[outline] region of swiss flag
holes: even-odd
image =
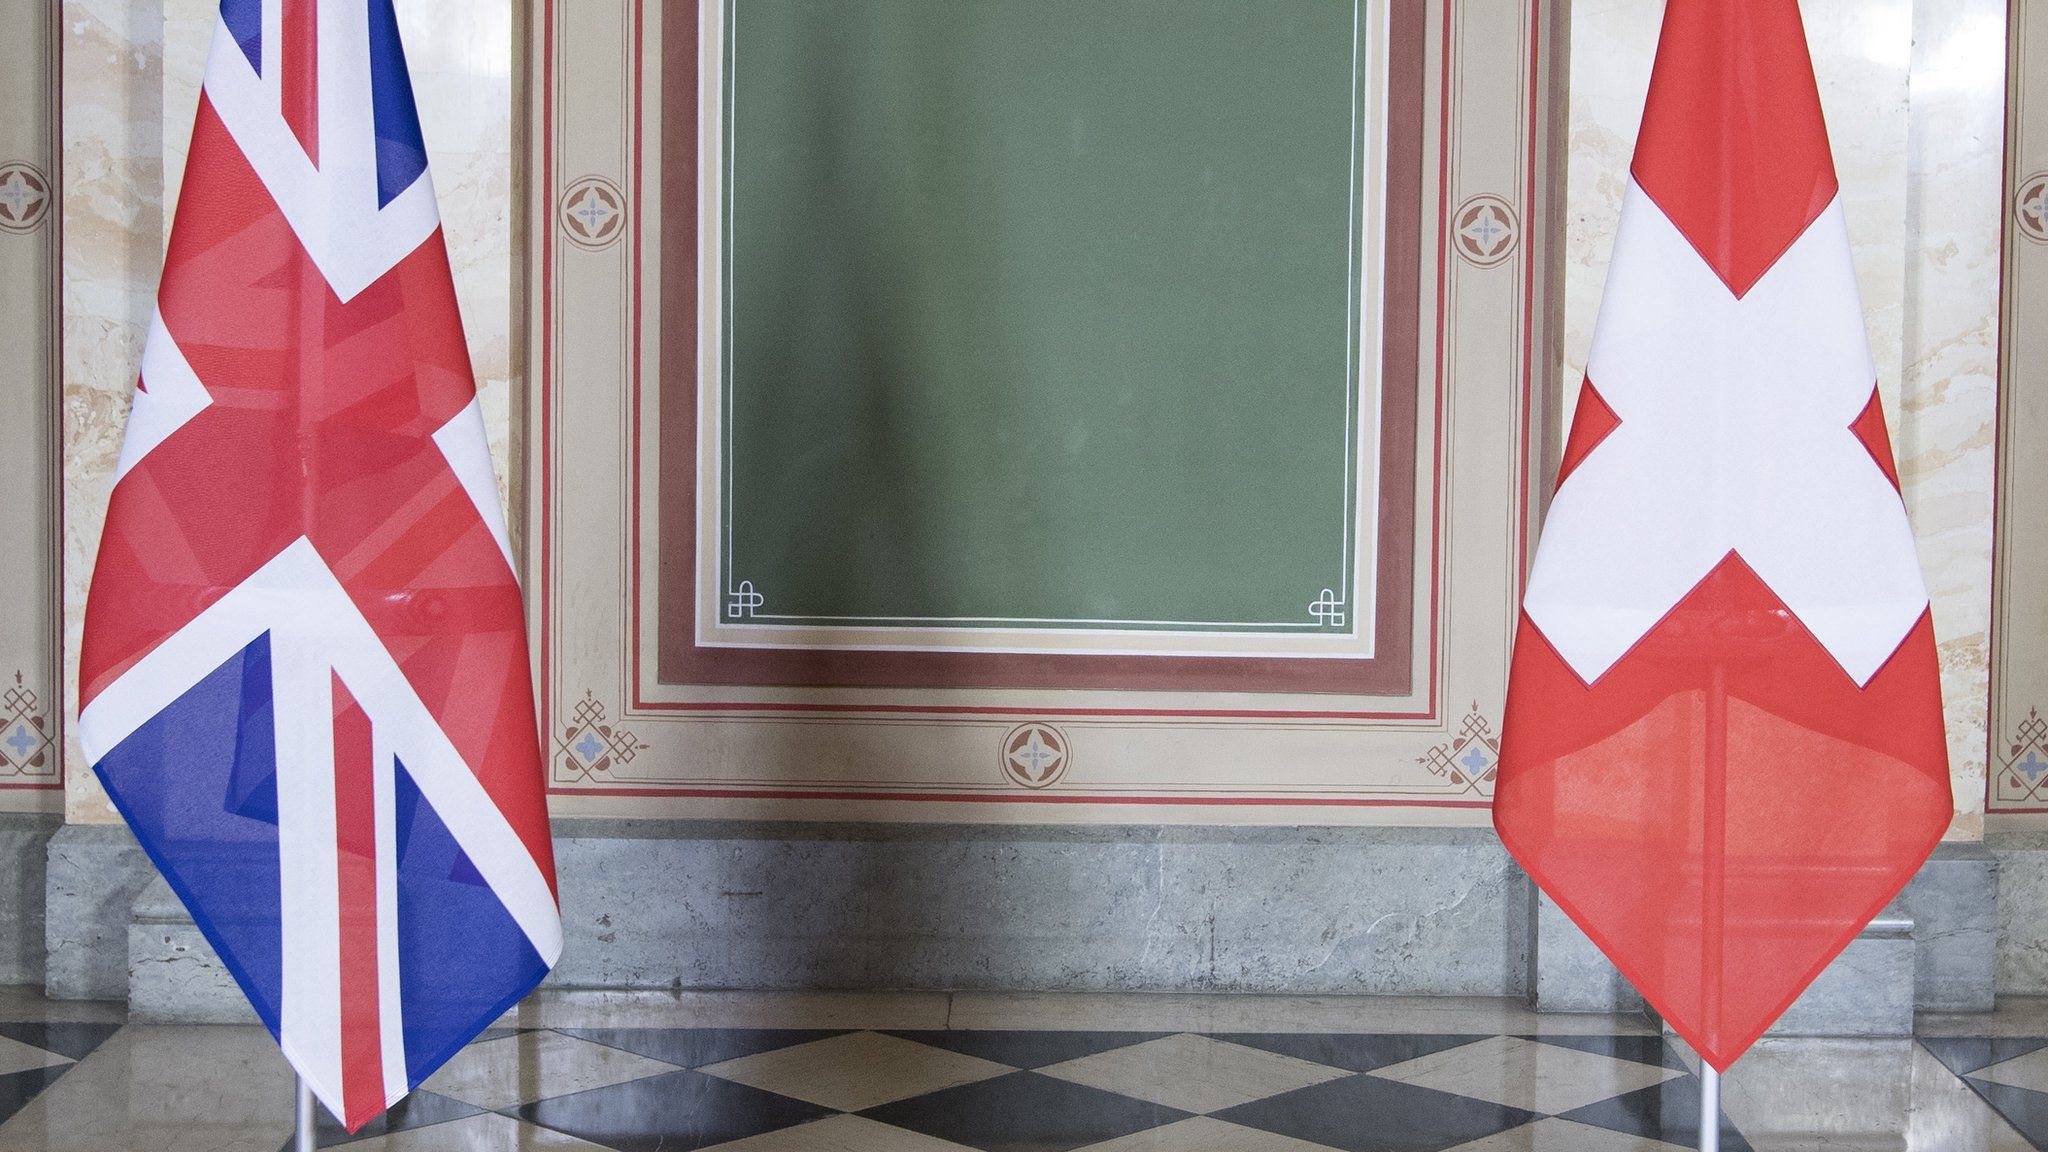
[[[1934,633],[1875,384],[1832,157],[1796,0],[1670,0],[1588,372],[1520,620],[1505,717],[1494,821],[1508,849],[1691,1045],[1720,1070],[1740,1056],[1908,881],[1942,836],[1952,812]]]

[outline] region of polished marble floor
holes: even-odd
[[[321,1144],[361,1152],[511,1152],[517,1150],[808,1152],[1658,1152],[1697,1145],[1698,1086],[1692,1054],[1638,1017],[1539,1017],[1508,1001],[1255,997],[942,994],[626,994],[547,992],[520,1006],[386,1118],[354,1137],[323,1130]],[[0,988],[0,1152],[274,1152],[289,1145],[292,1081],[260,1028],[124,1025],[120,1006],[51,1003],[25,990]],[[1727,1077],[1723,1148],[1736,1150],[1903,1149],[1918,1152],[2048,1149],[2048,1001],[2013,1000],[1991,1016],[1924,1017],[1916,1041],[1766,1040]]]

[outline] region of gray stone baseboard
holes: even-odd
[[[1486,830],[1174,829],[1067,829],[879,826],[820,828],[560,820],[555,841],[565,926],[565,954],[551,981],[559,986],[617,988],[1095,990],[1523,996],[1528,965],[1528,882]],[[226,1023],[252,1019],[227,973],[160,879],[134,899],[126,955],[132,1012],[151,1020]]]
[[[1997,969],[1997,983],[2001,995],[2048,995],[2048,832],[1996,832],[1987,837],[1986,847],[1999,866]]]
[[[1998,858],[1983,843],[1943,843],[1902,893],[1897,904],[1911,918],[1916,946],[1914,994],[1918,1011],[1989,1012],[1994,1008],[2002,878]]]
[[[1883,912],[1832,962],[1767,1032],[1773,1036],[1881,1038],[1912,1036],[1915,1010],[1915,922],[1897,903]]]
[[[1642,1002],[1577,930],[1537,893],[1487,830],[1401,829],[992,828],[957,826],[790,826],[557,820],[557,847],[566,947],[553,984],[605,988],[1034,990],[1529,996],[1544,1010],[1636,1011]],[[1977,846],[1945,846],[1897,903],[1796,1005],[1784,1028],[1804,1035],[1899,1035],[1915,1007],[1961,1010],[1989,1003],[2000,857]],[[66,829],[51,846],[51,887],[89,866],[104,868],[89,898],[74,878],[61,934],[53,914],[51,967],[100,996],[128,996],[139,1018],[242,1023],[253,1017],[188,916],[120,829]],[[91,964],[80,954],[88,937],[99,942]],[[117,916],[113,906],[124,887],[133,893]]]
[[[1814,985],[1788,1013],[1774,1035],[1861,1036],[1909,1035],[1913,1011],[1991,1011],[1999,934],[2000,860],[1980,844],[1943,844],[1905,889],[1897,901]],[[1643,999],[1556,905],[1538,892],[1530,982],[1538,1010],[1562,1012],[1628,1012],[1642,1009]],[[2043,853],[2044,876],[2048,876],[2048,853]]]
[[[1768,1032],[1776,1036],[1874,1037],[1911,1036],[1915,1007],[1916,928],[1910,916],[1896,904],[1878,917],[1805,992]],[[1648,1007],[1637,991],[1547,897],[1540,897],[1537,950],[1553,949],[1550,961],[1538,963],[1536,1003],[1540,1012],[1636,1012]]]
[[[61,826],[61,815],[0,813],[0,985],[40,985],[45,980],[45,913],[48,842]]]
[[[1896,904],[1881,913],[1861,935],[1847,947],[1765,1034],[1770,1037],[1817,1037],[1871,1039],[1911,1037],[1915,1013],[1913,987],[1915,946],[1912,921]]]
[[[127,995],[130,1017],[139,1021],[220,1024],[258,1024],[259,1018],[166,880],[154,875],[134,901],[127,931]]]
[[[1529,884],[1489,830],[1369,829],[838,827],[559,821],[557,848],[567,943],[554,981],[569,986],[656,988],[1082,990],[1525,995]]]
[[[1549,896],[1539,889],[1533,891],[1535,924],[1529,981],[1534,1005],[1541,1012],[1570,1013],[1632,1013],[1646,1010],[1645,1000],[1620,972]]]
[[[125,999],[129,991],[125,941],[136,897],[158,873],[126,826],[65,825],[52,836],[48,843],[46,925],[46,992],[54,999]]]

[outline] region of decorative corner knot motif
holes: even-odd
[[[765,605],[766,599],[764,594],[758,591],[751,581],[742,581],[736,588],[727,594],[727,615],[734,619],[748,619],[754,617]]]
[[[56,757],[52,753],[51,727],[46,708],[38,693],[26,687],[22,671],[15,674],[16,684],[0,695],[0,705],[4,705],[4,715],[0,715],[0,778],[55,779],[57,775]]]
[[[1308,613],[1320,626],[1341,628],[1347,625],[1348,618],[1344,600],[1338,597],[1334,590],[1325,588],[1321,592],[1319,597],[1308,605]]]
[[[2042,717],[2037,708],[2031,708],[2026,718],[2018,723],[2007,745],[2007,751],[1992,768],[1995,772],[1993,800],[2004,805],[2048,802],[2048,753],[2048,718]]]
[[[565,771],[570,779],[598,778],[620,766],[628,764],[651,746],[638,740],[633,733],[608,722],[607,710],[589,691],[571,710],[570,722],[561,728],[555,738],[555,761],[559,771]]]
[[[1445,778],[1467,792],[1475,791],[1486,797],[1492,797],[1499,761],[1499,741],[1476,700],[1454,738],[1429,750],[1417,760],[1434,774]]]

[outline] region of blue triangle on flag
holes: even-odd
[[[146,852],[190,912],[273,1035],[279,1033],[282,965],[275,745],[272,715],[271,643],[267,632],[191,687],[93,766]]]

